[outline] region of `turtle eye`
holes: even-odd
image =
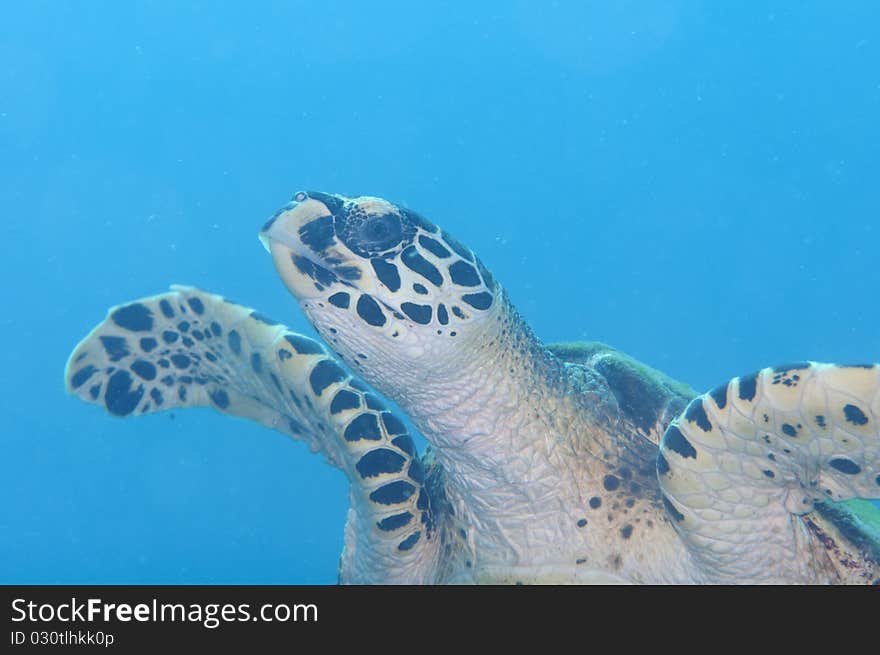
[[[298,192],[294,195],[293,200],[297,202],[302,202],[309,198],[308,193],[301,191],[299,192]]]
[[[358,241],[369,250],[380,252],[396,246],[402,240],[402,227],[399,219],[395,214],[388,214],[370,216],[360,225],[357,231]]]

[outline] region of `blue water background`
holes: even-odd
[[[196,409],[121,421],[64,394],[61,372],[69,352],[114,304],[165,290],[170,283],[193,284],[249,304],[309,335],[313,331],[279,281],[255,234],[263,221],[301,187],[379,196],[406,203],[447,228],[479,253],[544,340],[603,339],[701,390],[752,369],[789,360],[880,361],[878,244],[880,208],[880,6],[875,2],[546,1],[462,2],[73,2],[36,0],[5,6],[0,34],[0,222],[2,457],[0,461],[0,583],[333,583],[347,504],[346,480],[303,446],[247,422]]]

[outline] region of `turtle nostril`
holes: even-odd
[[[309,198],[308,193],[301,191],[299,192],[298,192],[294,195],[293,200],[297,202],[302,202]]]

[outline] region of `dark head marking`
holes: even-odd
[[[358,300],[356,307],[357,313],[364,321],[373,326],[379,327],[385,324],[387,320],[380,307],[373,297],[367,294],[362,294]]]

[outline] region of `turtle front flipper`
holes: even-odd
[[[664,503],[672,522],[709,580],[722,582],[751,581],[779,582],[799,580],[812,583],[820,571],[836,571],[843,581],[858,581],[861,576],[876,575],[878,562],[868,561],[866,571],[853,571],[844,558],[831,555],[844,546],[832,543],[807,515],[817,502],[880,497],[880,366],[842,366],[809,362],[764,369],[753,375],[739,377],[698,398],[665,430],[657,465]]]
[[[67,364],[65,376],[68,391],[91,403],[102,405],[113,416],[132,416],[180,407],[207,406],[228,414],[248,418],[309,444],[312,452],[321,452],[331,464],[343,470],[349,478],[352,502],[340,575],[341,582],[368,583],[430,583],[437,551],[431,504],[422,463],[402,421],[390,411],[358,379],[350,375],[318,342],[296,333],[250,309],[193,288],[173,287],[173,291],[118,306],[76,347]]]

